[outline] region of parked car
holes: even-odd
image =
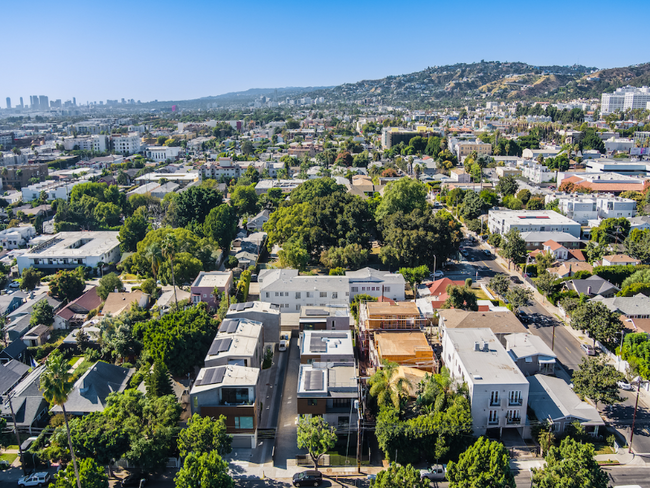
[[[18,478],[18,487],[29,487],[34,486],[41,487],[46,486],[50,483],[51,478],[50,474],[46,472],[39,472],[29,475]]]
[[[586,344],[581,344],[581,348],[582,348],[586,355],[590,356],[594,356],[596,355],[596,351],[595,349],[592,345]]]
[[[523,311],[519,311],[518,314],[518,316],[521,322],[526,323],[528,322],[530,318],[528,314],[527,314]]]
[[[319,486],[322,482],[322,473],[318,471],[314,470],[308,470],[298,473],[294,474],[292,480],[294,486]]]
[[[434,278],[440,278],[444,277],[444,272],[441,270],[436,270],[433,274]]]
[[[285,351],[289,345],[290,343],[290,334],[285,332],[281,334],[280,338],[279,347],[279,351]]]
[[[427,479],[431,481],[440,481],[445,480],[446,472],[446,465],[436,464],[438,465],[433,465],[428,469],[420,470],[420,475],[421,479]]]
[[[486,249],[483,251],[486,256],[491,256],[492,254],[490,250]]]
[[[124,488],[129,487],[140,487],[145,485],[148,481],[149,476],[145,473],[132,473],[120,481],[119,486]]]
[[[627,382],[625,381],[619,381],[618,380],[617,385],[620,389],[628,391],[632,390],[632,386]]]
[[[20,283],[19,282],[14,280],[9,285],[10,288],[18,288],[20,287]]]
[[[514,283],[518,284],[522,284],[523,283],[521,279],[519,277],[515,276],[510,276],[510,280]]]

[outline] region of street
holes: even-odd
[[[542,338],[547,345],[553,349],[561,366],[567,374],[565,381],[569,379],[585,355],[578,341],[566,328],[558,318],[551,315],[540,303],[534,301],[528,306],[521,309],[531,317],[528,324],[523,324],[529,329],[531,333]],[[445,275],[454,280],[463,280],[469,277],[476,280],[484,279],[488,281],[497,273],[506,273],[505,269],[495,260],[494,256],[487,256],[483,250],[478,245],[463,245],[467,251],[466,260],[452,267]],[[620,390],[620,395],[624,398],[623,402],[610,406],[599,405],[598,407],[604,420],[620,434],[619,443],[629,441],[636,398],[636,393]],[[650,408],[640,398],[635,424],[633,444],[634,451],[638,453],[650,453]],[[557,376],[564,377],[561,371]]]

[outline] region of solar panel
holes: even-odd
[[[310,343],[310,351],[313,352],[326,352],[327,350],[327,342],[323,341],[321,336],[316,336],[312,335]]]
[[[323,386],[324,372],[320,371],[305,371],[305,390],[309,391],[318,390],[322,390]]]
[[[221,339],[221,344],[219,348],[219,352],[223,352],[228,351],[232,342],[232,338],[223,338],[225,339]]]
[[[234,333],[238,327],[239,321],[238,319],[224,319],[219,329],[220,334],[221,333],[228,333],[226,334]]]
[[[325,310],[321,309],[306,309],[305,311],[305,315],[308,316],[329,316],[329,312]]]
[[[216,355],[219,353],[220,346],[221,342],[221,339],[215,339],[212,343],[208,353],[209,356]]]
[[[254,307],[254,303],[252,302],[247,302],[243,305],[245,305],[244,308],[245,309],[253,308]]]
[[[229,306],[229,310],[232,311],[236,311],[237,309],[237,304],[232,304]]]
[[[202,379],[196,381],[196,386],[215,384],[221,383],[224,377],[226,366],[206,370]]]
[[[236,306],[236,310],[239,311],[240,311],[244,310],[245,306],[246,305],[242,303],[238,303]]]

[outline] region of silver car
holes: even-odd
[[[23,487],[30,487],[34,486],[41,487],[46,486],[50,483],[51,478],[50,474],[46,472],[38,472],[30,475],[24,476],[18,479],[18,486],[22,488]]]

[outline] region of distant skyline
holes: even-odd
[[[162,100],[186,100],[257,88],[328,86],[413,72],[430,66],[487,61],[519,61],[535,65],[582,65],[603,68],[621,67],[650,61],[644,29],[625,29],[625,42],[612,42],[617,25],[633,25],[635,12],[646,11],[647,4],[639,0],[622,1],[615,5],[604,0],[563,2],[552,0],[543,4],[515,1],[485,2],[473,0],[462,2],[421,1],[389,2],[385,0],[348,2],[337,0],[327,2],[269,1],[230,2],[205,0],[189,2],[116,0],[108,4],[75,0],[53,2],[38,0],[30,2],[9,2],[3,6],[3,63],[5,70],[0,89],[0,102],[5,109],[5,97],[10,97],[15,108],[21,96],[27,105],[30,95],[46,95],[51,100],[76,98],[78,104],[109,99]],[[608,27],[609,11],[619,20]]]

